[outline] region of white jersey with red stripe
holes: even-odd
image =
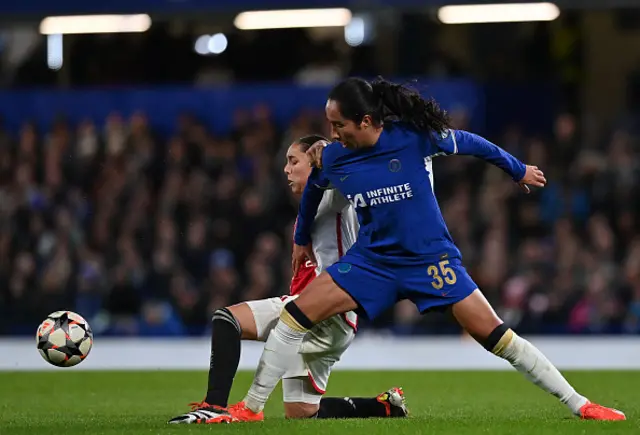
[[[312,248],[316,258],[317,264],[315,268],[310,261],[306,262],[292,279],[290,287],[290,295],[297,295],[317,276],[328,267],[337,262],[354,243],[359,229],[359,225],[356,212],[351,205],[339,191],[333,189],[325,191],[314,221],[312,232]],[[345,320],[355,329],[357,322],[357,316],[354,312],[345,313]]]
[[[290,287],[290,295],[246,302],[254,316],[258,341],[266,341],[270,333],[278,323],[282,309],[289,302],[296,299],[308,284],[325,269],[336,262],[351,246],[355,241],[359,227],[356,213],[346,199],[336,190],[327,190],[318,209],[312,231],[312,245],[318,265],[314,268],[310,261],[303,265],[292,279]],[[353,311],[343,314],[334,316],[315,325],[306,335],[300,347],[298,360],[283,377],[283,393],[285,402],[300,402],[317,404],[326,389],[332,368],[353,341],[357,327],[357,316]],[[307,378],[312,388],[308,388],[300,381],[300,377]]]
[[[324,194],[314,221],[312,232],[312,247],[318,264],[315,268],[309,260],[301,266],[298,272],[292,279],[290,289],[290,295],[299,294],[311,281],[329,266],[333,264],[352,246],[356,239],[359,226],[356,213],[347,200],[337,190],[327,190]]]

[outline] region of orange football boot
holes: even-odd
[[[262,411],[256,413],[246,407],[244,400],[233,405],[229,406],[228,411],[233,418],[232,422],[255,422],[264,420],[264,412]]]
[[[618,410],[612,408],[608,408],[594,403],[589,402],[581,407],[579,411],[581,419],[588,420],[613,421],[617,421],[626,420],[626,417],[624,413]]]

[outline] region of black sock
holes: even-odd
[[[215,311],[212,320],[212,332],[210,366],[208,378],[208,388],[205,401],[211,405],[216,405],[222,407],[227,407],[230,392],[239,364],[241,349],[241,332],[239,324],[229,310],[224,308]]]
[[[384,404],[379,402],[376,398],[351,398],[347,397],[343,398],[328,397],[321,400],[317,418],[356,418],[383,417],[387,416],[386,408]]]

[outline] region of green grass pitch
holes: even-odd
[[[266,407],[266,422],[225,425],[198,425],[170,426],[165,423],[168,419],[188,410],[187,402],[202,400],[206,384],[206,372],[91,372],[62,369],[52,372],[0,372],[0,435],[74,434],[187,434],[215,432],[229,434],[312,434],[331,435],[360,434],[374,435],[417,434],[457,435],[472,434],[563,434],[640,434],[640,372],[567,372],[567,377],[578,389],[593,400],[625,411],[629,420],[625,422],[587,422],[571,417],[567,409],[550,396],[540,391],[513,372],[336,372],[332,376],[327,395],[340,396],[373,396],[395,385],[404,387],[411,413],[408,419],[328,420],[287,421],[282,417],[281,390],[276,391]],[[232,393],[233,402],[241,399],[251,380],[252,373],[239,373]]]

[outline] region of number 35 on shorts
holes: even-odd
[[[454,285],[457,281],[457,277],[455,272],[453,268],[449,267],[449,260],[442,260],[437,265],[430,265],[427,269],[428,275],[433,278],[431,284],[435,290],[439,290],[443,288],[445,284],[450,285]]]

